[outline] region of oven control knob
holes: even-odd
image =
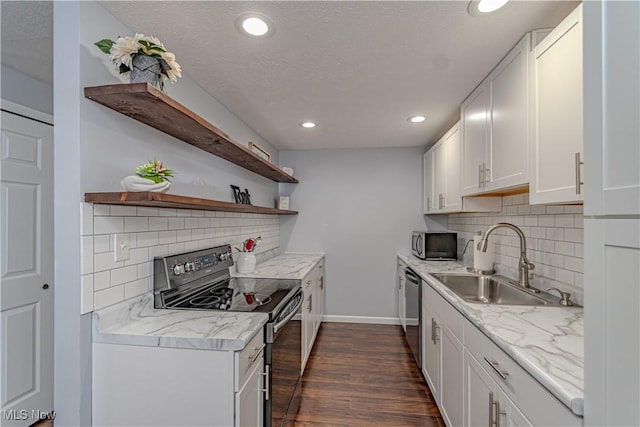
[[[178,276],[185,273],[185,266],[182,264],[177,264],[172,267],[172,270],[174,274],[174,275]]]
[[[197,270],[194,262],[185,262],[184,264],[184,268],[185,272],[189,272]]]
[[[231,254],[230,252],[226,252],[224,253],[220,253],[219,255],[219,259],[220,261],[224,261],[228,260],[231,256]]]

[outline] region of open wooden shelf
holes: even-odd
[[[172,208],[197,209],[215,211],[278,215],[297,215],[298,211],[283,210],[258,206],[237,204],[228,202],[170,194],[153,192],[99,192],[97,193],[85,193],[85,202],[97,204],[106,204]]]
[[[146,83],[135,83],[88,87],[84,89],[85,97],[138,121],[150,126],[205,151],[229,161],[241,167],[277,182],[298,183],[297,179],[285,173],[278,167],[256,155],[247,148],[234,141],[222,131],[161,91]]]

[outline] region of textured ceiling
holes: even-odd
[[[1,44],[0,48],[2,64],[20,71],[38,80],[51,84],[53,80],[53,3],[49,1],[2,1],[0,6],[1,24],[0,36]]]
[[[100,3],[133,31],[158,36],[176,56],[184,72],[272,144],[281,149],[411,146],[425,145],[441,134],[456,116],[460,103],[526,31],[537,28],[553,27],[576,6],[574,1],[512,1],[496,14],[480,18],[467,14],[468,1],[209,1],[163,2],[109,1]],[[41,18],[42,10],[27,2],[19,2],[24,9],[7,20],[7,45],[24,43],[37,52],[36,42],[51,33]],[[266,39],[253,39],[238,33],[235,24],[237,17],[247,12],[260,12],[275,24],[275,33]],[[32,75],[36,73],[28,58],[18,58],[22,50],[14,48],[12,67],[23,70],[25,64]],[[418,113],[427,114],[428,120],[421,124],[408,124],[405,118]],[[5,11],[9,8],[2,2],[2,59],[5,64]],[[297,123],[311,119],[319,124],[314,130],[301,129]],[[50,71],[50,63],[39,67]]]

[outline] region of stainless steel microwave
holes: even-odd
[[[412,251],[413,255],[419,258],[427,260],[457,260],[457,233],[453,232],[436,232],[414,231],[412,235]]]

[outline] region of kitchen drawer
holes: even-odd
[[[468,351],[476,360],[491,376],[499,387],[503,389],[510,398],[534,425],[555,426],[582,426],[582,419],[576,415],[553,395],[469,321],[464,320],[464,344]],[[496,372],[496,368],[504,373],[505,378]],[[494,363],[495,370],[485,358]]]
[[[425,301],[429,306],[432,312],[436,314],[457,339],[462,342],[464,318],[460,312],[459,312],[439,294],[424,280],[423,291],[425,294]]]
[[[244,348],[244,349],[235,353],[235,364],[236,368],[235,375],[235,392],[239,391],[253,370],[258,364],[262,365],[264,356],[264,346],[265,348],[263,332],[259,331]]]

